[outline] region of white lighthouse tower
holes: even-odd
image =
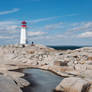
[[[22,45],[26,45],[27,41],[26,34],[27,25],[25,24],[28,24],[24,21],[22,21],[21,29],[20,40],[20,44]]]

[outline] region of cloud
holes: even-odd
[[[7,40],[8,39],[12,39],[16,37],[14,36],[0,36],[0,39],[6,39]]]
[[[70,17],[74,16],[78,16],[80,14],[68,14],[63,16],[70,16]]]
[[[0,21],[0,26],[13,25],[17,25],[19,21],[14,20],[10,20],[8,21]]]
[[[15,40],[15,39],[19,38],[19,32],[18,25],[17,21],[0,21],[0,40],[3,41],[1,40],[6,40],[7,42],[7,39],[11,41],[11,40]],[[4,41],[4,43],[5,43],[5,42]]]
[[[30,29],[33,31],[38,31],[36,30],[40,31],[38,30],[43,31],[47,31],[45,32],[50,31],[55,31],[59,30],[59,31],[63,29],[64,27],[64,23],[62,22],[57,22],[59,23],[46,24],[45,25],[32,28]]]
[[[42,32],[38,31],[36,32],[28,32],[28,36],[38,36],[46,34],[46,32]]]
[[[33,23],[37,23],[47,21],[55,19],[62,17],[67,17],[67,16],[71,17],[72,16],[76,16],[80,14],[66,14],[68,15],[61,16],[57,16],[44,18],[36,19],[29,22]]]
[[[73,25],[73,29],[72,27],[69,31],[87,31],[92,30],[92,22],[82,22],[78,23],[74,26],[74,24],[71,25]]]
[[[47,39],[48,42],[52,40],[54,40],[52,41],[63,39],[67,37],[64,35],[56,34],[58,35],[43,35],[35,36],[30,39],[35,40],[41,40],[46,41]]]
[[[37,19],[29,21],[27,21],[33,23],[31,24],[42,22],[52,20],[58,18],[60,16],[56,16],[54,17],[50,17]]]
[[[46,25],[44,28],[46,30],[54,30],[63,28],[63,22],[58,22],[60,23]]]
[[[41,26],[34,25],[31,29],[31,32],[29,27],[28,29],[28,41],[31,41],[29,42],[34,41],[39,43],[41,42],[46,44],[51,43],[49,44],[55,43],[68,44],[72,44],[78,42],[76,43],[81,43],[81,40],[86,40],[81,38],[92,38],[92,22],[85,22],[71,23],[61,22],[63,21],[59,22],[48,24],[47,23]],[[20,33],[20,29],[18,29],[18,28],[20,24],[18,23],[22,23],[20,21],[12,20],[10,21],[0,21],[0,41],[4,40],[8,42],[6,43],[8,43],[9,40],[10,42],[11,43],[19,41]],[[66,33],[67,31],[71,33],[68,34]],[[41,21],[45,21],[45,20],[39,20],[39,22]],[[46,21],[48,20],[50,19],[47,19]],[[88,42],[91,43],[91,41]],[[51,31],[54,30],[56,31]],[[73,31],[70,31],[71,30]],[[8,38],[8,41],[7,40]]]
[[[15,22],[17,21],[0,21],[0,35],[4,34],[8,34],[6,35],[11,34],[17,33],[18,27],[17,23]]]
[[[59,18],[65,17],[69,17],[78,16],[80,14],[69,14],[61,16],[56,16],[44,18],[41,18],[29,21],[30,20],[26,21],[29,22],[33,24],[41,22],[43,22],[56,19]],[[37,1],[41,1],[39,0],[37,0]],[[34,1],[36,1],[34,0],[32,0]]]
[[[0,15],[4,15],[14,13],[19,11],[21,9],[17,8],[13,8],[15,9],[4,11],[0,12]]]
[[[78,37],[81,38],[92,38],[92,32],[86,32],[79,34]]]

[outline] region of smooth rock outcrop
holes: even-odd
[[[18,86],[10,77],[6,77],[2,75],[0,75],[0,92],[22,92],[22,91]]]
[[[80,78],[74,77],[69,77],[71,78],[67,78],[63,79],[61,83],[56,87],[56,91],[59,92],[88,92],[89,89],[91,84],[87,81]]]
[[[88,80],[84,80],[84,78],[91,79],[92,77],[92,58],[92,47],[87,47],[74,50],[64,50],[66,51],[58,50],[60,51],[41,45],[35,45],[37,44],[33,45],[35,46],[27,45],[23,48],[22,46],[18,45],[12,45],[0,46],[0,73],[4,75],[6,77],[10,76],[9,77],[12,81],[15,80],[16,84],[20,87],[26,86],[29,84],[26,81],[20,78],[24,76],[24,74],[16,72],[10,71],[11,70],[17,69],[30,67],[33,68],[39,68],[49,70],[61,76],[67,77],[76,76],[81,77],[79,78],[74,78],[74,77],[66,79],[68,80],[68,82],[64,79],[66,83],[64,84],[63,80],[61,83],[62,84],[63,82],[63,86],[64,85],[62,90],[64,91],[64,90],[69,88],[70,91],[68,92],[81,92],[80,90],[84,89],[85,86],[85,89],[89,88],[89,85],[91,80],[87,81]],[[61,86],[59,86],[56,88],[60,87],[61,90]],[[12,84],[11,82],[10,86]],[[67,86],[68,88],[65,87]],[[14,92],[13,90],[12,92]]]

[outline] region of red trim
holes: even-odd
[[[21,26],[26,28],[28,26],[24,25],[21,25]]]

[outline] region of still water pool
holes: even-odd
[[[30,80],[31,85],[27,87],[26,87],[22,90],[25,92],[53,92],[53,91],[56,87],[61,81],[63,78],[63,77],[58,76],[53,73],[51,73],[51,72],[38,69],[25,69],[22,71],[28,75],[24,78],[27,79],[29,82]]]

